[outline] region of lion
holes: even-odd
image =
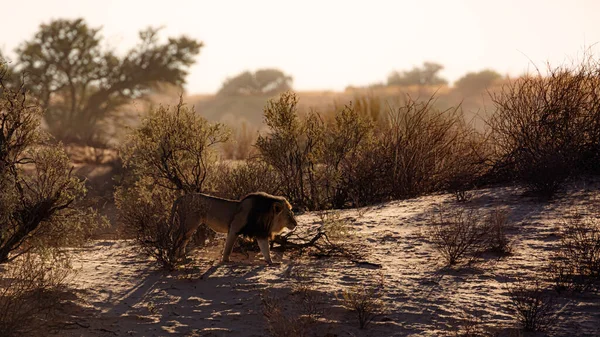
[[[270,255],[269,241],[276,235],[280,233],[285,229],[294,230],[297,225],[290,203],[283,197],[275,196],[262,192],[257,192],[249,194],[238,200],[220,198],[200,193],[188,194],[178,198],[173,204],[171,220],[175,221],[176,215],[182,230],[183,237],[179,256],[181,256],[194,233],[201,224],[205,224],[217,233],[228,233],[222,256],[222,263],[227,263],[238,235],[243,235],[255,239],[265,260],[269,265],[273,264]]]

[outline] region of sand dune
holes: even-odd
[[[268,332],[260,295],[268,288],[286,310],[296,310],[292,304],[300,272],[317,292],[320,306],[324,309],[311,331],[315,336],[436,336],[451,335],[468,315],[476,316],[482,325],[500,329],[500,336],[513,336],[517,333],[510,328],[516,326],[505,287],[519,277],[531,278],[543,272],[548,257],[558,242],[560,220],[574,210],[599,215],[597,184],[591,188],[580,183],[571,187],[569,193],[550,203],[524,197],[518,188],[498,188],[475,191],[470,202],[457,204],[452,195],[437,195],[402,201],[395,201],[361,210],[344,210],[339,214],[351,223],[356,232],[354,243],[361,246],[362,258],[370,263],[359,263],[340,258],[294,257],[288,254],[275,253],[275,259],[283,262],[278,266],[266,267],[260,254],[235,254],[231,265],[217,265],[222,243],[193,253],[192,260],[184,270],[169,274],[157,270],[152,261],[140,256],[132,242],[119,240],[96,241],[75,251],[74,264],[79,271],[72,284],[77,291],[77,309],[69,313],[67,329],[60,332],[60,336],[267,336]],[[510,211],[510,221],[515,225],[510,233],[514,246],[514,254],[505,258],[487,257],[471,267],[447,269],[429,241],[423,234],[428,225],[431,211],[439,206],[454,207],[472,207],[484,212],[495,207],[504,207]],[[558,296],[557,300],[562,310],[555,329],[547,334],[554,336],[600,336],[600,302],[597,295]],[[372,282],[382,275],[384,282],[384,299],[390,310],[377,319],[365,330],[360,330],[353,313],[342,307],[338,298],[341,290],[353,285]],[[297,217],[301,227],[308,228],[320,220],[315,214],[309,213]]]

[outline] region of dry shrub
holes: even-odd
[[[326,233],[329,240],[333,242],[340,242],[348,240],[350,238],[355,237],[355,231],[350,224],[347,219],[343,219],[340,212],[335,210],[331,211],[323,211],[318,213],[318,215],[322,224],[322,230]]]
[[[213,187],[215,194],[227,198],[237,200],[249,193],[261,191],[275,195],[280,195],[280,180],[279,176],[270,165],[262,161],[253,159],[236,162],[223,162],[216,166],[213,176]]]
[[[466,258],[468,263],[472,262],[484,252],[489,252],[500,255],[508,255],[511,251],[511,242],[507,236],[510,226],[508,220],[508,214],[507,210],[495,209],[485,216],[476,210],[460,208],[453,210],[442,208],[432,215],[432,225],[428,230],[427,235],[434,245],[436,249],[446,261],[448,265],[454,265]]]
[[[357,109],[351,103],[337,110],[330,115],[334,118],[324,124],[325,130],[323,134],[323,147],[320,161],[323,166],[323,178],[321,184],[323,186],[327,208],[341,208],[346,207],[348,203],[352,203],[356,206],[356,197],[361,193],[357,189],[357,170],[360,170],[360,162],[370,148],[370,144],[373,140],[373,129],[374,125],[369,116],[364,116],[365,112]]]
[[[85,182],[72,174],[73,167],[61,144],[53,142],[40,127],[40,120],[44,114],[41,108],[27,97],[27,93],[22,87],[15,91],[5,87],[0,72],[0,265],[31,249],[49,246],[73,245],[82,243],[101,222],[94,211],[87,207],[83,202],[86,193]]]
[[[292,269],[291,275],[293,278],[294,283],[292,287],[293,293],[296,297],[296,303],[300,306],[302,314],[307,316],[314,320],[317,320],[319,316],[323,315],[325,308],[323,300],[323,294],[316,289],[316,286],[311,276],[310,276],[308,268],[297,268]]]
[[[0,275],[0,336],[20,336],[40,333],[54,323],[54,315],[61,305],[60,294],[64,292],[69,280],[72,270],[68,256],[54,252],[46,251],[46,254],[26,253],[7,265]]]
[[[342,107],[338,105],[324,114],[312,111],[300,117],[297,110],[298,98],[292,93],[288,92],[269,102],[265,108],[265,121],[269,129],[267,134],[259,136],[256,145],[262,160],[274,168],[280,178],[282,193],[288,197],[292,203],[301,209],[314,210],[366,205],[394,198],[408,198],[440,190],[472,188],[482,173],[485,153],[482,137],[477,137],[465,123],[459,109],[438,110],[434,107],[435,97],[422,101],[416,101],[408,97],[394,107],[390,106],[387,114],[382,114],[381,101],[378,97],[358,97],[356,102]]]
[[[354,286],[341,292],[340,300],[343,306],[355,313],[358,320],[360,329],[364,329],[376,318],[387,313],[387,307],[383,297],[384,287],[383,278],[382,276],[377,284],[362,284]]]
[[[231,141],[224,143],[222,149],[224,158],[232,160],[243,160],[251,158],[255,151],[253,147],[257,136],[257,130],[251,126],[245,120],[232,128],[232,137]]]
[[[432,216],[432,224],[427,233],[429,238],[433,243],[435,248],[446,261],[447,265],[455,265],[465,258],[468,258],[470,262],[482,252],[482,248],[485,242],[488,228],[485,223],[481,221],[479,214],[473,210],[469,209],[462,209],[450,210],[440,209]]]
[[[585,218],[579,215],[575,215],[574,217],[564,222],[560,246],[550,264],[550,271],[555,281],[557,290],[561,291],[565,290],[582,292],[583,291],[598,289],[600,285],[600,223],[599,219]]]
[[[352,184],[351,192],[357,206],[366,205],[388,200],[409,198],[435,191],[470,188],[475,185],[472,181],[479,177],[475,172],[479,167],[478,157],[480,150],[475,138],[464,123],[459,109],[439,110],[435,108],[435,97],[431,96],[427,101],[416,101],[409,97],[388,106],[387,114],[378,113],[378,120],[371,120],[375,127],[370,136],[364,143],[358,157],[352,158],[352,166],[347,178]],[[464,164],[468,161],[473,162],[472,167]]]
[[[482,134],[475,132],[474,128],[465,124],[461,124],[457,131],[457,138],[449,149],[449,154],[445,160],[446,161],[442,175],[443,190],[454,194],[458,202],[464,202],[469,201],[472,195],[469,191],[475,189],[480,185],[485,183],[483,180],[489,168],[488,167],[487,161],[490,156],[490,150],[487,135]]]
[[[491,337],[495,335],[484,327],[481,319],[476,316],[464,313],[453,328],[453,331],[445,335],[447,336],[460,337]]]
[[[288,295],[284,297],[278,297],[271,295],[267,290],[261,294],[261,299],[263,306],[263,314],[266,319],[269,332],[273,337],[283,337],[296,336],[300,337],[309,336],[312,329],[315,324],[315,313],[310,311],[312,304],[308,306],[304,303],[307,299],[303,296]],[[308,300],[313,300],[311,296]]]
[[[276,236],[273,242],[278,244],[285,251],[289,250],[301,255],[307,250],[312,256],[323,257],[340,257],[352,259],[357,259],[362,255],[358,246],[349,241],[356,236],[355,232],[346,219],[342,219],[338,211],[322,211],[318,213],[320,220],[320,225],[304,231],[295,230],[283,235]]]
[[[181,100],[176,107],[161,107],[151,111],[138,128],[132,130],[120,151],[124,166],[127,171],[122,183],[115,191],[115,203],[126,232],[133,234],[144,251],[154,257],[166,268],[171,270],[184,260],[186,252],[182,248],[186,246],[189,237],[180,225],[185,219],[176,216],[170,217],[172,205],[177,197],[192,193],[202,192],[208,188],[207,179],[217,160],[216,153],[217,145],[227,141],[229,132],[220,124],[211,124],[191,110]],[[204,225],[198,228],[195,235],[201,237],[193,240],[201,244],[215,235],[212,231]]]
[[[586,57],[580,64],[572,67],[548,68],[548,76],[542,76],[540,70],[535,76],[524,76],[503,86],[502,91],[491,96],[497,110],[489,121],[496,149],[494,173],[499,180],[515,180],[523,183],[531,190],[545,197],[552,196],[570,176],[588,170],[597,170],[600,153],[600,78],[600,68],[598,62],[590,57]]]
[[[144,253],[154,258],[165,270],[173,270],[181,263],[183,258],[180,254],[183,243],[183,233],[179,229],[179,222],[171,220],[170,214],[175,196],[175,192],[152,185],[150,179],[142,179],[126,189],[121,187],[115,191],[115,202],[119,212],[119,217],[125,234],[129,237],[133,237]]]
[[[288,92],[283,94],[276,100],[271,100],[265,108],[265,121],[270,130],[267,134],[259,136],[256,145],[260,153],[260,158],[274,168],[280,179],[282,191],[297,208],[314,210],[345,207],[355,199],[355,172],[363,155],[368,149],[367,144],[372,138],[373,123],[354,108],[351,104],[327,113],[323,116],[312,110],[302,117],[298,115],[297,106],[298,100],[295,94]]]
[[[543,331],[552,327],[556,320],[556,313],[557,309],[554,303],[553,296],[543,286],[538,279],[532,281],[518,280],[507,288],[508,294],[517,320],[520,324],[522,329],[526,331]]]
[[[507,232],[512,229],[508,221],[508,211],[505,209],[492,209],[486,217],[486,230],[485,241],[484,243],[486,251],[501,255],[507,255],[511,253],[512,249],[511,242],[507,235]]]
[[[311,112],[301,119],[298,115],[297,107],[298,99],[294,93],[287,92],[280,95],[278,99],[270,100],[264,110],[265,122],[270,131],[265,135],[259,135],[256,143],[261,159],[273,167],[280,177],[282,192],[296,208],[314,210],[323,207],[322,195],[319,186],[319,175],[318,171],[319,153],[322,147],[323,122],[317,113]]]
[[[187,193],[203,191],[211,168],[217,160],[216,151],[218,145],[227,141],[229,137],[229,131],[221,124],[211,124],[185,105],[180,97],[178,105],[173,107],[163,106],[151,111],[142,121],[139,127],[132,130],[119,150],[125,168],[130,170],[134,180],[140,177],[150,177],[156,185],[169,189]]]
[[[454,154],[452,150],[457,140],[460,136],[460,128],[461,116],[457,108],[440,111],[433,107],[436,98],[432,97],[426,101],[415,101],[408,97],[397,109],[391,110],[388,116],[388,126],[384,128],[378,155],[383,161],[387,176],[390,196],[394,198],[409,198],[434,191],[443,188],[445,172],[449,169],[446,164],[453,162],[451,159]]]

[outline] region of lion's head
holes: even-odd
[[[294,230],[297,225],[291,206],[284,198],[281,202],[277,202],[273,203],[273,211],[274,215],[273,222],[271,229],[271,234],[279,234],[285,228],[290,230]]]
[[[269,195],[266,193],[259,192],[252,193],[243,198],[242,202],[247,201],[251,201],[252,205],[248,214],[246,224],[238,234],[246,235],[250,237],[265,238],[271,238],[275,235],[280,233],[285,229],[293,230],[297,225],[290,203],[283,197]]]

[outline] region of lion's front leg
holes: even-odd
[[[269,265],[273,264],[273,263],[270,256],[270,251],[268,238],[257,238],[256,240],[259,246],[261,252],[266,261]]]

